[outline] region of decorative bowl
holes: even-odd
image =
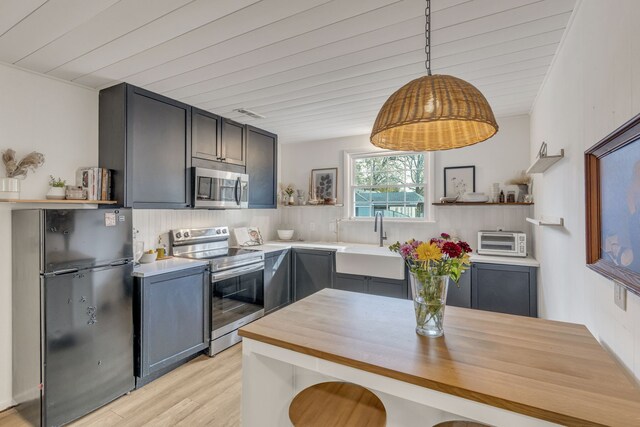
[[[152,263],[156,261],[157,257],[157,252],[153,252],[151,253],[145,253],[140,257],[139,262],[142,264]]]
[[[280,240],[290,240],[293,238],[294,230],[277,230],[277,233]]]

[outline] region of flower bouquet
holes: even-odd
[[[436,337],[442,336],[444,332],[443,327],[445,302],[450,278],[457,283],[462,275],[470,266],[469,255],[472,251],[467,242],[453,240],[449,234],[442,233],[439,238],[433,238],[427,242],[412,239],[404,243],[397,242],[389,247],[391,251],[399,253],[403,258],[410,271],[410,281],[414,304],[417,325],[416,332],[421,335]]]

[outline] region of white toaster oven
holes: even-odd
[[[483,255],[511,256],[514,257],[527,257],[527,247],[526,234],[522,232],[508,231],[478,231],[478,240],[477,253]]]

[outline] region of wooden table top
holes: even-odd
[[[445,316],[445,336],[436,339],[419,336],[416,332],[412,301],[326,289],[239,329],[241,336],[330,361],[530,416],[565,425],[599,425],[640,426],[640,389],[614,359],[582,325],[447,306]]]

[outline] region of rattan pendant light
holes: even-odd
[[[464,80],[448,75],[431,75],[430,32],[430,0],[426,0],[425,19],[425,46],[427,75],[416,79],[404,85],[389,97],[380,110],[374,124],[370,140],[373,145],[387,149],[405,151],[430,151],[454,149],[482,142],[493,136],[498,130],[498,126],[490,106],[486,99],[478,89]]]

